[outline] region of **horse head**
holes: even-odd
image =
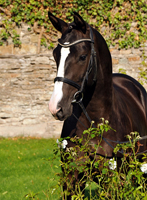
[[[58,18],[53,15],[49,12],[49,18],[55,28],[62,33],[61,39],[58,40],[58,46],[54,49],[53,54],[57,67],[57,76],[55,80],[54,90],[49,103],[49,108],[52,114],[55,118],[60,120],[64,120],[69,117],[72,113],[73,107],[73,102],[79,98],[80,100],[84,92],[85,86],[86,85],[90,87],[92,86],[96,78],[97,73],[96,72],[96,67],[93,68],[94,56],[95,52],[93,42],[94,44],[94,37],[92,32],[92,28],[86,23],[78,13],[74,13],[74,21],[69,24]],[[94,65],[95,66],[98,64],[96,62]]]

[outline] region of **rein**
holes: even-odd
[[[86,117],[90,123],[90,125],[92,121],[89,116],[84,106],[82,101],[84,96],[83,91],[84,91],[84,87],[86,83],[88,80],[88,76],[90,73],[93,67],[94,67],[94,75],[93,79],[94,83],[96,81],[97,71],[97,64],[96,53],[94,48],[94,44],[93,33],[91,28],[89,25],[90,31],[90,39],[80,39],[72,43],[66,44],[62,44],[59,39],[58,42],[58,44],[63,47],[66,48],[70,47],[74,45],[78,44],[82,42],[90,42],[91,44],[91,54],[88,67],[82,82],[81,86],[75,82],[69,79],[62,77],[56,77],[54,80],[54,82],[59,81],[66,83],[78,89],[78,90],[74,95],[74,97],[71,103],[78,103],[78,104],[81,108]],[[123,142],[118,141],[114,141],[104,137],[102,135],[98,135],[113,149],[115,148],[110,144],[110,142],[119,144],[128,143],[130,142],[128,141],[121,141]],[[138,141],[142,140],[147,139],[147,136],[144,136],[138,139],[136,140]],[[73,113],[73,115],[77,120],[78,121],[85,127],[85,126]],[[118,150],[119,153],[123,155],[124,154],[123,150]],[[147,152],[147,150],[144,151],[140,153],[137,153],[137,155],[143,154],[143,153]],[[92,123],[93,128],[95,128],[97,127],[93,124]]]

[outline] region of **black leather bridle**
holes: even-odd
[[[90,38],[88,39],[80,39],[72,43],[68,44],[64,44],[60,43],[60,40],[58,40],[58,44],[63,47],[66,48],[70,47],[74,45],[78,44],[82,42],[90,42],[91,44],[91,54],[87,70],[86,71],[85,75],[82,82],[81,86],[75,82],[69,79],[62,77],[56,77],[54,80],[54,82],[59,81],[66,83],[78,89],[78,90],[74,95],[74,99],[73,97],[72,103],[77,103],[83,100],[84,95],[83,93],[85,85],[88,80],[88,77],[93,67],[94,67],[94,75],[93,79],[94,83],[96,81],[97,71],[97,66],[96,53],[94,49],[94,42],[92,30],[90,26],[89,25],[90,29]]]
[[[97,65],[96,52],[94,48],[94,44],[93,33],[91,28],[89,25],[90,31],[90,38],[88,39],[80,39],[72,43],[66,44],[62,44],[59,39],[58,42],[58,44],[63,47],[66,48],[67,48],[82,42],[90,42],[91,44],[91,54],[88,67],[82,82],[81,86],[75,82],[69,79],[62,77],[56,77],[54,80],[54,82],[59,81],[66,83],[78,89],[78,90],[74,95],[74,97],[71,103],[78,103],[86,117],[90,123],[90,124],[92,123],[92,125],[95,129],[96,127],[92,122],[84,106],[82,101],[84,96],[84,93],[83,95],[85,85],[88,80],[88,77],[92,69],[94,68],[94,74],[93,81],[96,82],[97,70]],[[100,136],[113,150],[114,148],[110,143],[110,142],[119,144],[128,143],[131,141],[121,141],[123,142],[118,141],[114,141],[104,137],[101,134]],[[147,139],[147,136],[142,136],[144,137],[140,137],[137,141],[138,141],[142,140]],[[85,128],[85,125],[73,114],[73,115]],[[147,150],[143,151],[145,152],[137,153],[137,155],[142,154],[146,152],[147,152]],[[123,150],[118,150],[119,153],[124,154]]]

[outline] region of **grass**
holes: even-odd
[[[26,138],[10,138],[6,139],[1,137],[0,142],[0,200],[19,200],[32,199],[34,195],[36,197],[34,199],[43,200],[55,200],[60,199],[61,193],[60,189],[53,190],[57,187],[58,177],[54,174],[60,172],[60,167],[54,167],[60,165],[59,160],[57,159],[52,161],[48,161],[49,158],[53,156],[53,151],[54,145],[57,141],[54,139],[48,139]],[[88,190],[87,188],[86,193],[87,198],[89,195]]]
[[[49,158],[53,158],[53,153],[54,145],[57,141],[54,139],[48,139],[26,138],[17,138],[7,139],[1,138],[0,141],[0,200],[23,200],[27,199],[44,200],[61,200],[61,193],[60,186],[57,190],[58,177],[55,173],[61,172],[60,166],[59,157],[49,160]],[[92,182],[91,188],[86,186],[85,195],[85,199],[97,199],[97,187],[99,186]],[[107,174],[102,174],[103,176],[105,175],[107,181]],[[146,200],[147,196],[142,199]],[[91,196],[89,192],[89,191],[91,191]],[[137,189],[133,191],[138,191]]]
[[[57,199],[57,197],[52,195],[50,198],[52,186],[57,184],[57,180],[50,181],[55,178],[55,172],[59,172],[61,169],[55,169],[50,166],[53,164],[46,160],[53,154],[52,150],[55,143],[55,139],[49,139],[15,138],[12,139],[0,139],[0,199],[5,200],[21,200],[26,199],[25,196],[29,198],[30,195],[32,197],[36,195],[36,199],[42,200],[49,199]],[[54,159],[54,163],[56,163],[59,167],[59,161]]]

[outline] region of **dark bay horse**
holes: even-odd
[[[102,140],[101,145],[103,148],[98,148],[97,153],[103,156],[113,157],[113,147],[117,144],[111,141],[126,141],[126,136],[131,132],[138,131],[141,137],[147,135],[147,94],[145,90],[141,85],[141,84],[131,77],[123,74],[112,74],[112,61],[110,52],[104,39],[99,32],[87,24],[78,13],[74,13],[74,21],[69,24],[49,13],[49,18],[55,28],[62,33],[61,39],[58,40],[58,44],[53,53],[57,66],[57,76],[55,80],[54,90],[49,103],[49,107],[50,111],[55,118],[59,120],[64,120],[64,124],[62,130],[61,137],[64,138],[68,136],[72,137],[76,136],[81,137],[82,134],[86,127],[90,126],[89,118],[93,120],[96,124],[101,122],[101,118],[107,119],[111,127],[117,131],[110,130],[104,133],[103,137],[110,140],[108,144],[106,140]],[[140,152],[146,151],[147,147],[147,140],[141,140],[140,143],[143,144],[140,148]],[[74,179],[79,180],[78,171]],[[73,146],[71,142],[68,142],[67,147]],[[88,115],[87,117],[82,107],[84,107]],[[82,106],[79,104],[74,102],[82,102]],[[70,195],[67,199],[71,199]],[[92,142],[97,143],[97,140]]]

